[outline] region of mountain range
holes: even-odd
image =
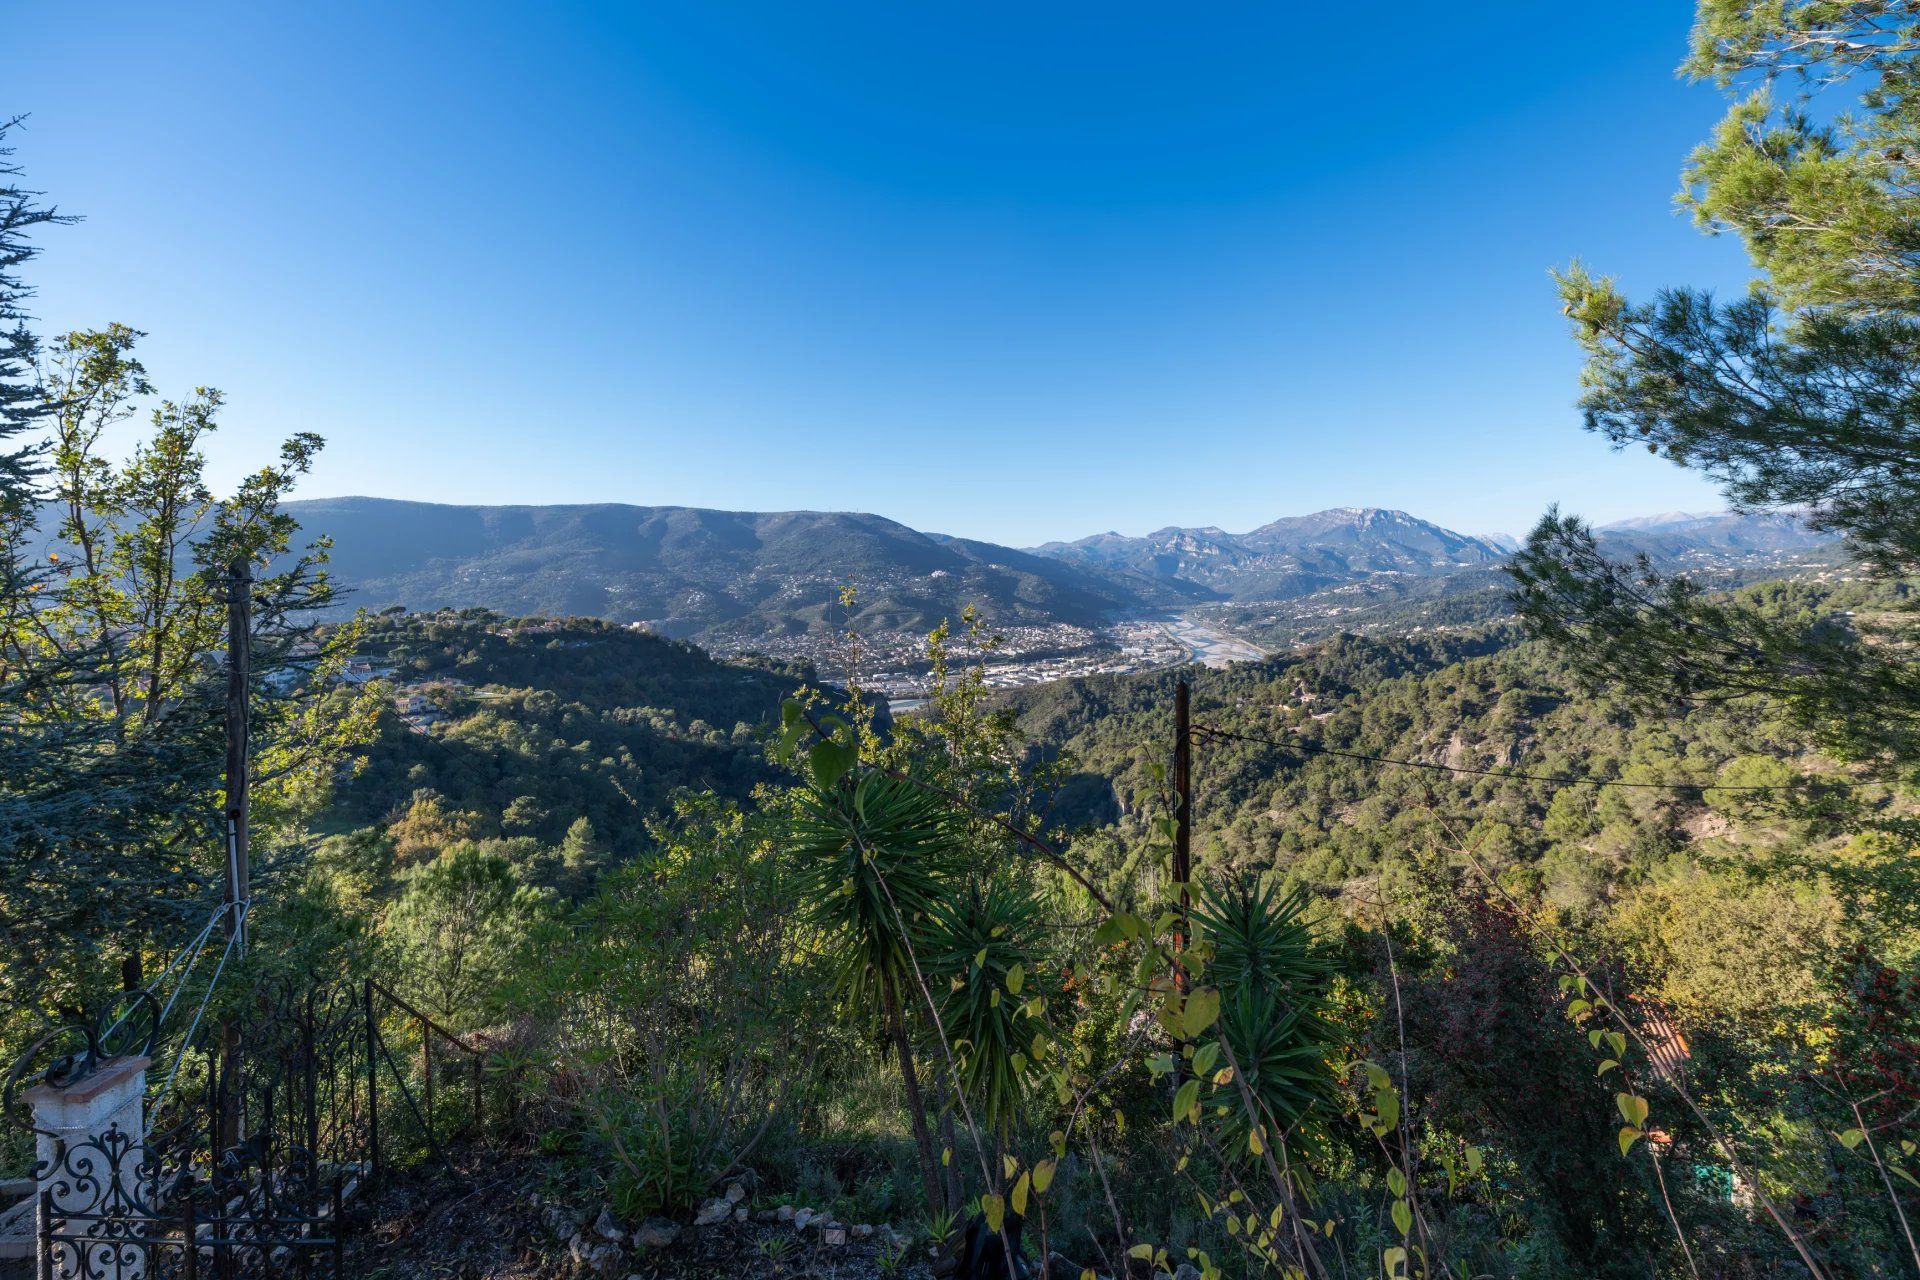
[[[972,600],[1005,625],[1065,622],[1091,626],[1120,610],[1176,606],[1201,598],[1201,592],[1120,569],[1093,572],[1029,551],[917,531],[884,517],[862,513],[796,512],[762,513],[608,504],[540,506],[456,506],[359,497],[289,503],[305,531],[334,538],[331,571],[353,607],[483,607],[511,614],[580,615],[647,624],[668,635],[739,640],[847,625],[839,594],[849,584],[859,592],[853,618],[863,630],[927,630]]]
[[[1504,559],[1508,550],[1492,539],[1459,534],[1402,512],[1372,508],[1338,508],[1307,515],[1279,519],[1244,534],[1230,534],[1216,527],[1165,528],[1136,539],[1110,532],[1068,543],[1047,543],[1035,551],[1068,563],[1106,571],[1132,571],[1163,581],[1199,586],[1216,599],[1247,600],[1292,598],[1340,583],[1384,573],[1426,575],[1485,565]]]
[[[921,531],[870,513],[808,511],[764,513],[627,505],[463,506],[346,496],[288,504],[306,532],[334,539],[332,573],[347,592],[346,607],[483,607],[511,614],[580,615],[647,624],[666,634],[733,643],[847,626],[839,595],[850,584],[858,591],[852,619],[863,631],[923,631],[974,602],[999,626],[1063,623],[1090,627],[1118,614],[1225,601],[1285,600],[1348,583],[1446,575],[1495,566],[1509,554],[1511,539],[1460,534],[1402,512],[1372,508],[1342,508],[1280,519],[1239,535],[1215,527],[1165,528],[1137,538],[1110,533],[1025,550]],[[1815,551],[1831,542],[1788,516],[1673,513],[1604,527],[1600,537],[1612,552],[1645,551],[1659,560],[1694,564],[1777,559]]]

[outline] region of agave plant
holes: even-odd
[[[1205,890],[1193,917],[1214,951],[1210,973],[1221,994],[1219,1027],[1270,1135],[1285,1141],[1290,1154],[1300,1158],[1316,1152],[1323,1119],[1336,1113],[1338,1077],[1332,1062],[1341,1048],[1338,1031],[1326,1015],[1334,962],[1315,942],[1305,916],[1310,902],[1302,887],[1281,894],[1271,886],[1243,880]],[[1243,1140],[1250,1123],[1236,1096],[1227,1109],[1229,1133]]]

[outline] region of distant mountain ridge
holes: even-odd
[[[1506,558],[1507,550],[1494,540],[1457,533],[1403,512],[1376,508],[1336,508],[1307,515],[1282,518],[1240,535],[1211,526],[1195,528],[1168,527],[1134,539],[1111,533],[1071,542],[1053,542],[1034,548],[1037,554],[1108,571],[1135,571],[1204,590],[1223,600],[1287,599],[1341,583],[1386,573],[1428,575],[1490,564]]]
[[[348,594],[348,607],[483,607],[513,614],[577,615],[648,624],[670,635],[751,637],[847,625],[838,601],[843,585],[859,588],[858,624],[878,630],[927,629],[974,601],[1002,624],[1061,621],[1092,626],[1118,610],[1185,603],[1181,588],[1128,574],[1087,570],[1017,549],[921,532],[874,514],[803,511],[764,513],[605,504],[538,506],[460,506],[360,497],[298,501],[287,507],[307,532],[334,538],[331,573]]]
[[[1663,514],[1618,521],[1597,527],[1595,532],[1603,547],[1626,546],[1660,558],[1684,560],[1701,554],[1744,555],[1804,552],[1835,545],[1834,535],[1810,529],[1802,518],[1786,512],[1752,513],[1728,512],[1700,513],[1671,512]]]
[[[1137,538],[1110,533],[1025,550],[920,531],[878,515],[856,512],[742,512],[617,504],[466,506],[345,496],[288,504],[306,531],[334,538],[332,573],[348,593],[345,607],[482,607],[510,614],[578,615],[645,623],[666,634],[746,647],[756,639],[844,629],[850,621],[838,603],[842,586],[860,593],[852,622],[865,632],[923,632],[972,603],[997,625],[1066,623],[1091,627],[1119,614],[1228,601],[1290,600],[1349,583],[1402,581],[1493,569],[1511,553],[1504,538],[1464,535],[1396,510],[1341,508],[1279,519],[1239,535],[1214,527],[1168,527]],[[1675,564],[1765,563],[1832,544],[1790,516],[1670,513],[1611,525],[1599,531],[1604,546],[1615,555],[1640,550]]]

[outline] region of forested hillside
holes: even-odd
[[[628,860],[642,851],[648,822],[665,814],[675,793],[687,788],[741,801],[772,776],[764,744],[782,701],[812,677],[806,669],[722,664],[687,644],[592,619],[513,618],[470,610],[422,614],[387,613],[372,622],[359,639],[356,675],[382,681],[390,696],[378,719],[378,733],[325,815],[331,828],[365,828],[391,842],[402,866],[457,839],[496,841],[530,866],[548,857],[572,831],[575,842],[590,841],[597,864]]]
[[[1364,901],[1380,893],[1380,884],[1445,866],[1460,874],[1462,848],[1508,886],[1587,923],[1692,885],[1735,894],[1780,868],[1810,864],[1842,876],[1862,850],[1835,809],[1904,820],[1912,806],[1836,758],[1807,748],[1798,728],[1760,703],[1650,706],[1635,690],[1593,686],[1552,648],[1505,623],[1425,636],[1338,637],[1291,654],[1228,669],[1089,680],[1013,693],[1006,702],[1036,754],[1070,758],[1078,780],[1058,817],[1070,824],[1147,811],[1161,788],[1153,744],[1171,741],[1174,681],[1193,681],[1196,861],[1210,874],[1277,876]],[[1742,597],[1769,614],[1815,628],[1907,608],[1912,589],[1787,582],[1747,588]],[[1838,898],[1800,900],[1820,918],[1837,919]],[[1780,963],[1777,936],[1751,941],[1772,959]]]

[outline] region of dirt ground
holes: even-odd
[[[697,1227],[681,1222],[674,1243],[654,1249],[626,1240],[600,1260],[601,1271],[577,1259],[553,1224],[564,1216],[588,1224],[587,1240],[604,1243],[590,1228],[599,1204],[557,1204],[545,1166],[531,1157],[496,1157],[474,1162],[472,1177],[425,1173],[394,1182],[361,1208],[362,1221],[350,1238],[347,1274],[359,1280],[553,1280],[604,1275],[613,1280],[734,1280],[927,1280],[931,1273],[924,1250],[894,1259],[875,1241],[821,1244],[818,1232],[797,1232],[790,1223],[749,1221]]]

